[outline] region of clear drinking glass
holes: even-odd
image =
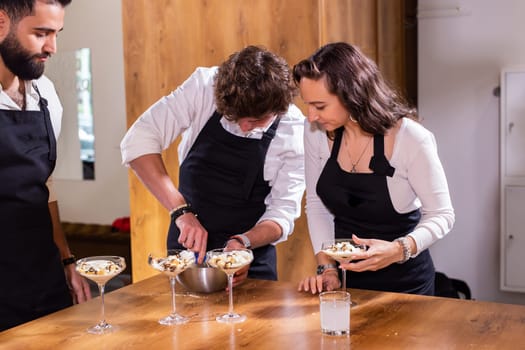
[[[348,238],[342,238],[340,239],[335,239],[323,242],[322,245],[322,252],[331,257],[340,263],[347,263],[351,261],[354,254],[367,250],[366,246],[355,243],[352,239]],[[347,278],[346,274],[346,270],[342,267],[342,290],[346,292],[346,282]],[[357,304],[352,301],[352,305],[354,306]]]
[[[83,276],[97,283],[100,292],[101,302],[101,318],[98,324],[92,327],[88,328],[88,332],[92,334],[103,334],[115,331],[118,327],[112,325],[106,322],[105,317],[104,291],[105,285],[108,281],[122,272],[126,266],[124,257],[114,256],[93,256],[80,259],[76,262],[76,270]]]
[[[319,294],[320,302],[320,316],[322,333],[328,335],[350,335],[350,293],[343,291],[327,291]]]
[[[173,249],[170,249],[159,252],[150,253],[148,257],[148,264],[153,268],[166,274],[169,278],[171,288],[172,304],[172,312],[167,316],[159,320],[158,322],[163,325],[168,325],[183,324],[189,321],[189,317],[182,316],[176,312],[176,295],[175,291],[176,277],[177,275],[191,266],[195,264],[195,256],[194,252],[187,250]]]
[[[232,283],[235,272],[251,263],[253,259],[253,254],[251,250],[247,249],[240,249],[223,248],[219,249],[215,249],[207,252],[207,265],[220,269],[227,274],[228,279],[229,301],[229,312],[216,318],[217,321],[223,323],[238,323],[246,320],[246,316],[234,312],[233,307],[233,288]]]

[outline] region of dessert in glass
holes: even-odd
[[[103,334],[115,331],[118,328],[106,322],[105,317],[104,291],[105,285],[108,281],[122,272],[126,266],[124,257],[114,256],[93,256],[80,259],[76,262],[76,270],[83,276],[91,280],[97,284],[100,292],[101,302],[101,318],[98,324],[92,327],[88,328],[88,332],[92,334]]]
[[[212,267],[220,269],[227,274],[228,279],[229,301],[229,312],[223,315],[217,316],[216,321],[223,323],[238,323],[246,320],[246,316],[241,314],[235,313],[233,309],[233,285],[232,287],[234,273],[253,262],[253,254],[251,250],[247,249],[242,249],[222,248],[220,249],[215,249],[207,252],[207,264]]]
[[[172,306],[172,311],[168,316],[161,318],[158,322],[163,325],[170,325],[183,324],[189,321],[190,318],[181,315],[176,312],[176,294],[175,292],[176,276],[183,271],[195,264],[195,253],[189,250],[171,249],[160,252],[150,253],[148,257],[148,264],[154,269],[162,272],[168,276],[171,288]]]
[[[348,238],[340,238],[342,239],[337,239],[326,241],[322,243],[322,252],[329,256],[340,263],[347,263],[351,261],[354,254],[362,252],[367,250],[366,246],[355,243],[352,239]],[[346,270],[342,267],[342,290],[346,292]],[[352,305],[356,305],[353,302]]]

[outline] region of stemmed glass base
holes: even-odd
[[[105,284],[111,279],[122,272],[126,266],[124,258],[117,256],[93,256],[80,259],[76,262],[76,269],[82,276],[91,280],[98,285],[101,302],[101,315],[99,323],[87,329],[87,332],[91,334],[104,334],[116,331],[118,327],[108,324],[105,319],[105,305],[104,301],[105,295]]]
[[[346,282],[347,278],[347,273],[346,269],[342,268],[342,281],[341,290],[347,292],[347,286]],[[357,305],[359,304],[352,300],[350,300],[350,305],[351,309],[353,307],[359,306]]]
[[[91,334],[105,334],[113,332],[118,329],[105,321],[105,305],[104,301],[105,293],[105,284],[99,283],[98,286],[101,299],[101,318],[100,322],[96,325],[87,329],[87,332]]]
[[[341,290],[346,292],[347,290],[347,273],[346,269],[342,268],[342,281]],[[351,300],[350,301],[350,307],[354,307],[358,305],[355,301]]]
[[[350,262],[355,256],[354,254],[359,253],[368,249],[365,245],[361,244],[357,244],[353,239],[347,238],[338,238],[332,240],[324,241],[321,246],[323,253],[327,255],[341,264],[346,264]],[[341,267],[342,283],[341,290],[347,292],[347,270]],[[351,307],[357,306],[357,303],[351,301],[350,303]]]
[[[229,309],[228,313],[216,317],[216,321],[220,323],[226,323],[230,324],[243,322],[248,318],[244,315],[235,313],[233,307],[233,283],[234,273],[247,266],[253,261],[253,254],[251,250],[247,249],[232,249],[224,248],[222,249],[215,249],[207,252],[207,263],[211,266],[220,269],[227,274],[228,284],[228,289]]]
[[[191,319],[176,313],[176,297],[175,288],[176,280],[174,276],[169,276],[170,286],[171,286],[172,306],[172,313],[164,318],[158,320],[159,324],[166,325],[175,325],[188,323],[187,322]]]
[[[183,324],[187,323],[190,319],[191,318],[187,317],[177,314],[171,314],[159,320],[158,319],[159,324],[166,325],[170,325]]]
[[[167,251],[155,252],[149,254],[148,259],[148,264],[153,268],[164,273],[168,276],[170,282],[172,311],[169,315],[158,320],[158,324],[170,326],[187,323],[190,319],[190,317],[186,317],[178,314],[176,311],[176,293],[175,288],[177,275],[195,263],[195,257],[194,253],[188,250],[168,249]]]
[[[216,321],[220,322],[221,323],[239,323],[243,322],[248,318],[244,315],[243,315],[235,313],[230,313],[219,316],[216,317]]]
[[[91,334],[104,334],[111,333],[119,329],[118,328],[117,326],[113,326],[104,321],[101,321],[100,323],[94,326],[87,329],[87,332]]]
[[[233,273],[226,274],[228,278],[229,300],[229,312],[225,314],[216,317],[216,321],[223,323],[228,323],[230,324],[235,323],[239,323],[243,322],[248,318],[244,315],[238,314],[233,311]]]

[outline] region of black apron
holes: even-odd
[[[179,190],[187,201],[195,210],[202,225],[208,232],[207,250],[222,248],[232,235],[241,234],[249,230],[255,225],[266,209],[264,201],[271,188],[262,176],[267,151],[281,119],[277,118],[259,140],[236,136],[226,131],[220,123],[221,115],[216,111],[204,126],[180,167],[179,176]],[[254,258],[247,276],[251,278],[277,280],[276,259],[276,251],[274,246],[270,244],[253,250]],[[172,219],[167,240],[168,248],[184,249],[178,242],[180,231]]]
[[[72,305],[72,299],[68,290],[59,252],[54,242],[52,224],[48,204],[49,193],[46,184],[47,180],[55,166],[56,158],[56,144],[46,100],[40,97],[40,111],[26,111],[0,110],[0,232],[1,236],[0,271],[2,278],[2,286],[0,290],[0,330],[6,329]]]
[[[320,198],[334,216],[335,232],[335,238],[351,238],[352,233],[362,238],[371,238],[392,241],[413,231],[421,216],[419,209],[403,214],[397,213],[393,207],[387,185],[387,176],[393,176],[395,169],[391,167],[384,154],[384,138],[381,134],[374,137],[374,153],[369,166],[373,173],[349,173],[341,169],[337,161],[342,138],[342,128],[336,131],[331,155],[324,168],[318,181],[316,190]],[[347,271],[347,287],[356,288],[417,294],[434,295],[434,265],[427,249],[414,258],[410,258],[404,265],[395,263],[378,271],[355,272]]]

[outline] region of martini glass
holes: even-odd
[[[351,261],[354,254],[368,250],[366,246],[355,243],[352,239],[348,238],[344,238],[340,239],[335,239],[322,242],[322,252],[329,256],[340,263],[347,263]],[[346,291],[347,286],[346,282],[347,278],[346,273],[347,275],[346,269],[342,268],[342,290]],[[352,305],[356,305],[354,302]]]
[[[189,321],[190,318],[181,315],[176,312],[176,296],[175,292],[176,276],[185,270],[189,267],[194,265],[195,261],[195,256],[194,252],[187,250],[173,249],[169,249],[161,252],[150,253],[148,257],[148,264],[153,268],[166,274],[169,278],[171,288],[172,304],[172,312],[167,316],[157,321],[163,325],[170,325],[183,324]]]
[[[223,248],[219,249],[215,249],[207,252],[207,265],[220,269],[227,274],[228,279],[229,301],[229,309],[228,313],[216,317],[216,320],[221,323],[238,323],[246,321],[246,316],[241,314],[235,313],[233,309],[233,287],[232,285],[235,272],[251,263],[253,259],[253,254],[251,250],[247,249],[240,249]]]
[[[104,295],[105,285],[108,281],[122,272],[126,266],[124,257],[114,256],[93,256],[78,260],[76,264],[76,270],[83,276],[95,282],[98,286],[101,298],[101,318],[98,324],[87,329],[88,333],[95,334],[101,334],[110,333],[119,328],[106,322],[105,317],[105,312]]]

